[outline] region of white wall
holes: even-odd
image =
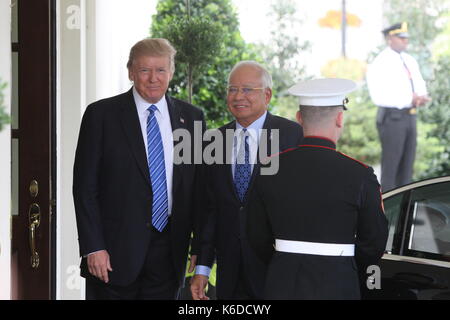
[[[85,90],[86,86],[85,69],[86,35],[85,18],[85,0],[59,0],[58,5],[58,28],[57,33],[58,37],[57,84],[57,176],[57,256],[57,299],[82,299],[82,283],[79,274],[79,259],[75,215],[71,192],[72,186],[72,175],[73,161],[79,124],[85,102]]]
[[[0,134],[0,300],[10,299],[10,247],[11,242],[10,237],[11,197],[11,142],[10,127],[6,126]],[[5,97],[6,111],[10,114],[11,76],[11,13],[9,0],[0,0],[0,79],[4,82],[10,83],[4,92]]]
[[[58,86],[58,145],[57,149],[58,167],[57,197],[58,201],[57,249],[57,299],[84,299],[84,281],[79,276],[79,251],[72,194],[72,171],[80,121],[87,104],[103,98],[119,94],[130,88],[126,66],[130,48],[136,42],[148,36],[151,20],[151,16],[154,11],[155,1],[147,0],[59,0],[58,5]]]
[[[88,89],[87,102],[89,103],[99,99],[112,96],[125,91],[130,88],[126,66],[130,49],[137,41],[149,36],[149,32],[151,23],[151,17],[154,12],[156,0],[95,0],[95,7],[89,8],[88,19],[92,24],[87,27],[95,28],[95,35],[88,30],[88,37],[94,37],[95,41],[91,38],[91,45],[96,46],[89,49],[87,60],[92,59],[92,68],[89,69],[91,75],[96,81],[91,85],[95,86],[95,93]]]

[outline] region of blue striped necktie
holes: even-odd
[[[239,197],[242,203],[244,201],[245,195],[249,185],[251,174],[251,167],[249,161],[249,149],[247,129],[243,129],[240,136],[241,141],[239,151],[237,152],[235,168],[234,179],[235,187]]]
[[[155,115],[157,108],[155,105],[151,105],[147,110],[149,111],[149,115],[147,119],[147,135],[148,157],[148,163],[153,194],[152,215],[152,224],[160,233],[168,223],[168,202],[165,165],[163,145],[160,130]]]

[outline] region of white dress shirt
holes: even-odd
[[[249,160],[251,167],[251,174],[253,171],[254,163],[256,165],[259,142],[263,126],[267,115],[267,110],[261,117],[254,121],[251,125],[246,128],[249,136],[247,140],[249,147]],[[232,174],[234,179],[235,166],[236,162],[236,156],[241,147],[242,139],[240,135],[244,127],[236,121],[236,129],[234,133],[234,139],[233,148],[231,156]]]
[[[155,112],[155,116],[158,123],[161,135],[164,153],[165,166],[168,200],[168,214],[171,215],[173,197],[172,193],[173,167],[173,136],[168,105],[164,96],[161,100],[153,104],[159,109]],[[149,111],[147,110],[152,104],[143,99],[133,86],[133,94],[139,117],[141,128],[141,130],[145,146],[147,158],[148,158],[147,133],[147,119],[149,115]]]
[[[410,73],[414,86],[414,92],[420,96],[427,94],[426,84],[422,77],[417,61],[410,55],[404,52],[399,53],[388,47],[380,53],[368,67],[367,74],[367,83],[370,95],[375,105],[383,107],[388,107],[401,109],[411,107],[413,98],[413,93],[407,69],[404,67],[403,60],[406,65]]]

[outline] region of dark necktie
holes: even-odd
[[[153,193],[152,216],[152,224],[157,230],[161,232],[167,224],[168,220],[168,202],[164,152],[160,130],[155,115],[157,108],[155,105],[151,105],[148,109],[149,115],[147,119],[147,135],[148,157],[148,162],[152,189]]]
[[[241,141],[239,150],[236,157],[236,160],[234,176],[234,181],[236,190],[242,203],[244,201],[245,195],[249,185],[251,174],[251,168],[249,160],[249,149],[247,129],[243,129],[240,135],[240,139]]]

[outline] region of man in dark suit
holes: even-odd
[[[366,285],[368,266],[378,264],[384,251],[388,234],[387,223],[383,207],[379,183],[371,168],[337,151],[335,147],[344,127],[345,94],[355,89],[356,85],[353,81],[342,79],[319,79],[300,83],[289,90],[300,98],[300,109],[296,118],[303,127],[305,136],[301,145],[278,155],[280,171],[275,176],[258,176],[250,198],[248,216],[248,240],[258,255],[268,266],[264,299],[360,299],[359,274],[365,274],[365,281],[360,285]],[[252,226],[258,222],[258,229]]]
[[[81,273],[86,279],[86,299],[176,299],[183,283],[191,233],[199,223],[195,210],[199,180],[198,166],[191,164],[174,165],[174,149],[173,130],[186,129],[193,136],[195,120],[204,125],[203,113],[194,106],[168,96],[166,92],[174,71],[175,50],[167,40],[147,38],[135,44],[131,50],[128,65],[129,77],[135,85],[128,92],[88,105],[82,120],[75,160],[73,191],[79,238],[80,251],[82,258]]]
[[[251,61],[242,61],[233,68],[229,76],[227,101],[228,107],[236,120],[220,128],[223,137],[232,137],[232,141],[226,141],[231,150],[225,149],[223,164],[214,164],[209,167],[208,178],[209,203],[201,236],[201,246],[196,273],[192,281],[191,290],[194,299],[207,299],[204,292],[208,279],[208,272],[216,258],[217,261],[217,278],[216,291],[218,299],[261,299],[266,270],[264,265],[250,248],[247,240],[245,230],[249,191],[252,187],[252,181],[260,172],[261,158],[258,151],[264,144],[270,153],[273,143],[278,143],[281,150],[295,146],[301,141],[302,128],[294,122],[271,114],[267,111],[272,95],[272,80],[270,74],[258,63]],[[263,158],[269,156],[266,152]],[[268,130],[265,134],[262,129]]]

